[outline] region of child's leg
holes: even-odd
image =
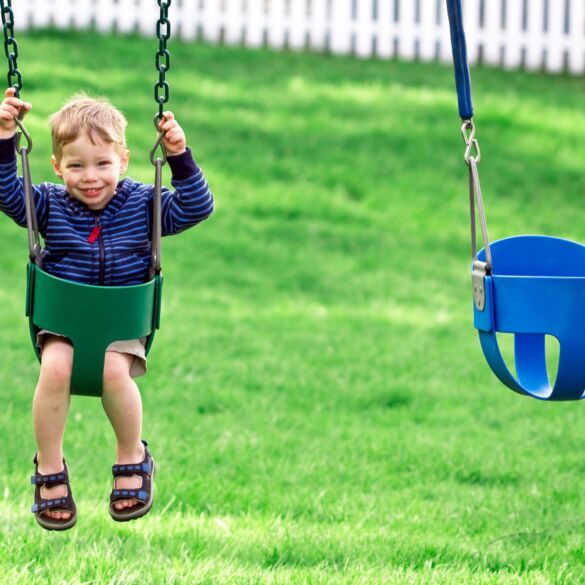
[[[48,335],[43,345],[42,358],[39,379],[33,401],[33,424],[38,449],[37,456],[39,474],[53,474],[63,470],[63,438],[70,401],[70,382],[72,363],[73,349],[71,345],[61,338]],[[51,488],[42,487],[41,497],[45,499],[64,497],[67,491],[64,485]],[[68,520],[72,514],[62,511],[47,511],[46,516],[57,519]]]
[[[117,464],[127,464],[140,462],[144,457],[144,447],[141,441],[142,427],[142,408],[140,392],[136,384],[130,375],[130,369],[134,360],[133,355],[108,351],[105,356],[104,383],[102,402],[105,411],[114,429],[117,440]],[[141,487],[141,479],[137,476],[116,478],[116,489],[136,489]],[[120,500],[113,505],[119,510],[136,505],[137,499]]]

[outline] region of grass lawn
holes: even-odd
[[[171,42],[171,104],[216,195],[216,213],[206,224],[163,242],[165,285],[163,325],[151,354],[149,375],[142,379],[146,434],[159,466],[155,509],[143,521],[115,525],[107,513],[115,440],[97,399],[73,397],[65,449],[79,510],[78,526],[65,534],[49,533],[38,528],[31,513],[34,445],[29,406],[38,372],[24,316],[26,232],[0,217],[3,276],[0,283],[2,359],[0,365],[2,452],[0,467],[0,580],[8,584],[80,583],[229,584],[572,584],[585,582],[584,414],[579,403],[547,404],[520,397],[500,385],[485,365],[472,323],[467,180],[451,69],[434,65],[372,62],[323,56],[247,51]],[[477,129],[483,157],[480,167],[492,239],[520,233],[547,233],[585,241],[585,120],[583,80],[480,69],[473,72]],[[152,182],[148,153],[154,142],[154,40],[36,32],[18,37],[25,98],[34,104],[27,124],[34,138],[32,157],[34,181],[53,180],[46,117],[79,89],[109,96],[129,117],[130,177]]]

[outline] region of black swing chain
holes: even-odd
[[[170,88],[166,80],[166,74],[170,68],[170,53],[167,48],[167,42],[171,34],[171,26],[168,17],[168,10],[171,4],[171,0],[158,0],[158,4],[160,8],[160,15],[156,25],[156,30],[159,41],[159,48],[156,54],[155,61],[156,68],[159,73],[159,80],[154,87],[154,94],[155,100],[159,106],[159,111],[158,116],[159,120],[163,118],[164,105],[169,101]]]
[[[4,44],[5,54],[8,60],[8,85],[14,87],[16,96],[18,98],[23,85],[22,75],[17,66],[18,50],[17,42],[14,36],[14,16],[11,3],[11,0],[0,0],[1,14],[4,37]]]

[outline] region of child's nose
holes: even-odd
[[[88,182],[95,181],[97,178],[97,174],[96,170],[92,167],[86,167],[84,174],[84,181]]]

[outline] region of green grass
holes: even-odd
[[[63,535],[41,531],[30,514],[33,441],[29,412],[37,371],[23,314],[26,233],[0,217],[3,277],[0,286],[3,357],[0,363],[2,450],[0,469],[0,579],[9,584],[71,583],[300,584],[515,584],[582,583],[585,558],[584,427],[580,404],[547,404],[522,398],[501,387],[485,366],[471,321],[467,184],[451,69],[434,65],[373,62],[300,54],[245,51],[173,42],[170,102],[216,195],[216,214],[204,225],[164,242],[165,294],[162,327],[150,359],[150,373],[140,381],[144,399],[145,431],[159,465],[156,507],[146,519],[125,526],[112,523],[107,512],[114,438],[97,400],[74,397],[66,439],[66,451],[80,512],[77,528]],[[480,69],[473,72],[482,178],[492,239],[518,233],[548,233],[585,241],[585,209],[583,80]],[[151,182],[153,171],[147,155],[154,142],[154,43],[150,40],[39,32],[18,38],[25,96],[35,107],[27,121],[35,142],[32,158],[35,182],[52,179],[46,117],[79,89],[109,96],[130,118],[131,177]]]

